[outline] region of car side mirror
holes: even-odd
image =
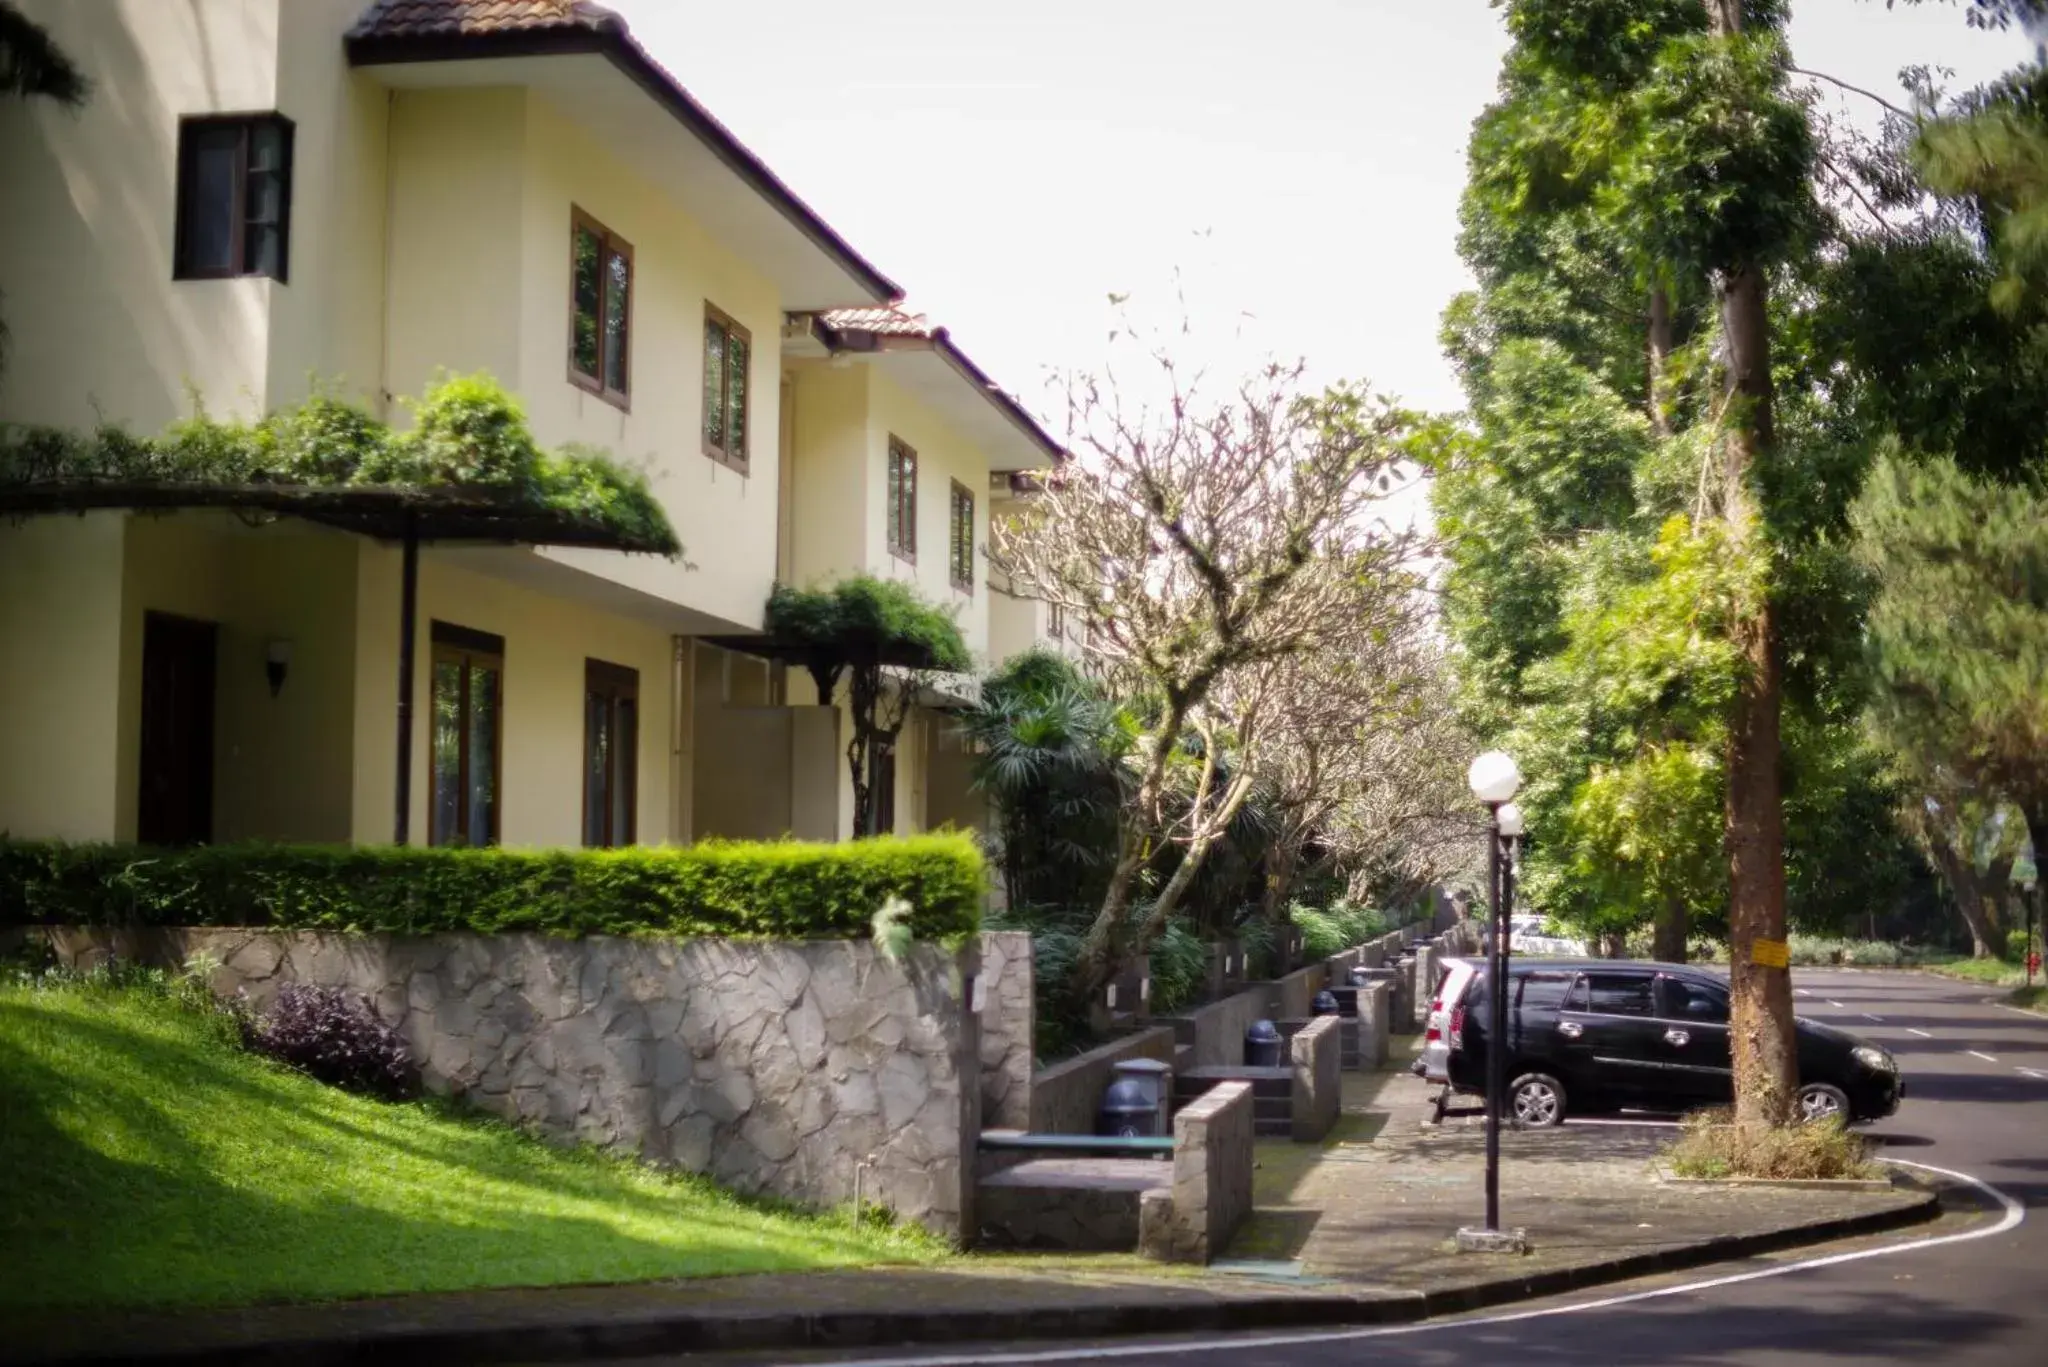
[[[1717,1019],[1717,1014],[1711,1001],[1700,999],[1695,999],[1688,1002],[1687,1015],[1696,1018],[1710,1020]]]

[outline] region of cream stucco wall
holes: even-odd
[[[388,320],[384,366],[387,388],[398,397],[420,395],[440,371],[488,371],[510,387],[519,383],[521,177],[523,172],[525,93],[515,88],[392,91],[388,158],[390,241],[383,307]],[[403,409],[393,409],[393,420],[404,421]]]
[[[619,460],[646,472],[686,547],[686,563],[576,551],[549,551],[556,558],[743,628],[758,627],[776,569],[781,301],[773,283],[708,233],[668,191],[631,165],[631,150],[604,147],[543,96],[525,99],[518,380],[538,437],[550,445],[573,441],[605,447]],[[567,379],[571,206],[582,209],[634,246],[629,339],[632,393],[628,412],[578,388]],[[702,454],[704,321],[707,302],[738,322],[750,333],[749,472],[743,476]]]
[[[879,506],[884,493],[869,475],[880,468],[871,458],[872,435],[868,418],[871,372],[865,364],[808,362],[791,367],[793,430],[790,443],[793,469],[787,492],[791,505],[788,521],[792,543],[788,553],[791,580],[802,586],[819,586],[837,578],[874,568],[868,541],[869,503]]]
[[[93,83],[93,98],[75,111],[40,100],[0,100],[0,166],[6,167],[6,192],[0,195],[0,281],[13,338],[5,386],[0,388],[0,419],[88,428],[103,419],[149,432],[188,412],[187,388],[198,391],[215,412],[253,411],[264,403],[269,375],[269,308],[284,286],[267,279],[173,281],[172,260],[178,119],[183,114],[277,109],[278,0],[211,0],[204,4],[140,0],[22,0],[22,12],[44,27]]]
[[[585,665],[590,658],[631,668],[639,674],[640,718],[637,785],[639,842],[653,845],[672,838],[670,759],[671,637],[658,627],[504,581],[465,567],[461,550],[422,552],[419,586],[412,760],[411,841],[423,845],[427,840],[431,681],[431,623],[436,620],[505,637],[500,828],[504,846],[579,846],[582,842]],[[362,541],[358,558],[355,681],[353,838],[360,843],[389,842],[393,833],[396,756],[396,695],[401,559],[396,549]]]
[[[989,473],[987,455],[891,380],[886,359],[871,364],[869,421],[871,433],[868,482],[874,493],[866,508],[872,570],[878,574],[913,582],[924,599],[953,612],[970,653],[982,661],[988,654],[987,591],[984,583]],[[918,455],[917,558],[914,566],[887,552],[885,496],[887,439],[892,435],[910,445]],[[953,588],[949,566],[950,492],[956,481],[974,497],[975,568],[970,592]]]
[[[124,516],[110,511],[79,518],[45,518],[0,525],[0,695],[0,832],[26,838],[110,839],[116,835]]]
[[[363,13],[363,0],[286,0],[278,13],[277,108],[295,121],[290,284],[272,289],[265,403],[272,409],[301,400],[314,381],[388,416],[384,395],[385,251],[388,126],[395,95],[349,67],[342,55],[342,37]]]
[[[953,613],[971,653],[981,660],[989,654],[989,596],[984,582],[989,480],[987,456],[887,376],[888,359],[864,358],[841,363],[807,362],[791,367],[794,389],[794,467],[791,485],[792,577],[801,584],[821,584],[849,574],[867,573],[911,583],[925,600]],[[887,448],[891,435],[909,444],[918,453],[917,556],[914,565],[889,552],[887,537]],[[952,586],[948,557],[951,488],[956,481],[975,499],[976,581],[968,593]]]
[[[290,521],[255,530],[226,515],[190,513],[161,517],[133,517],[127,521],[120,614],[118,836],[133,839],[137,822],[144,617],[157,611],[219,623],[216,687],[213,826],[216,840],[257,839],[334,842],[350,836],[356,540]],[[284,687],[272,698],[264,669],[270,642],[289,642],[291,658]]]

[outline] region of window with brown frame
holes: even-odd
[[[174,278],[195,280],[267,275],[281,282],[287,280],[292,167],[293,123],[279,114],[188,117],[179,124],[178,176],[174,238]]]
[[[703,442],[705,455],[745,474],[749,466],[751,338],[747,330],[730,317],[707,302],[704,329]]]
[[[1047,633],[1056,640],[1065,640],[1065,614],[1063,606],[1056,603],[1047,603]]]
[[[886,533],[889,553],[915,564],[917,552],[916,523],[916,501],[918,464],[916,450],[892,435],[888,438],[886,487],[887,509]]]
[[[579,208],[572,208],[571,245],[571,333],[569,343],[569,377],[571,382],[625,408],[629,403],[630,383],[633,248]]]
[[[504,638],[437,621],[432,623],[432,672],[430,842],[434,845],[485,846],[498,843],[502,747],[502,687]]]
[[[584,817],[584,845],[605,848],[631,845],[636,841],[637,790],[638,671],[590,658],[586,663]]]
[[[949,537],[948,558],[951,583],[955,589],[971,594],[973,590],[974,568],[974,519],[975,501],[972,492],[955,480],[951,485],[949,512]]]

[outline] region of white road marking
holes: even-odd
[[[1968,1050],[1967,1053],[1984,1061],[1995,1064],[1999,1061],[1997,1058],[1984,1052],[1973,1050]]]
[[[1807,989],[1800,988],[1795,990],[1796,995],[1805,996],[1810,996],[1811,992]]]
[[[1183,1353],[1236,1351],[1352,1341],[1488,1327],[1617,1307],[1685,1295],[1811,1270],[1997,1236],[2016,1228],[2025,1219],[2025,1206],[2004,1192],[1969,1174],[1899,1159],[1883,1159],[1895,1165],[1925,1171],[1968,1184],[1997,1203],[2004,1210],[2001,1219],[1989,1227],[1876,1248],[1857,1250],[1683,1284],[1617,1295],[1575,1304],[1468,1318],[1453,1318],[1406,1325],[1199,1340],[1117,1345],[1078,1349],[885,1359],[846,1359],[860,1367],[1006,1367],[1010,1365],[1161,1356]]]
[[[2043,1013],[2013,1006],[2009,1004],[1997,1002],[1987,1003],[2000,1009],[2038,1021],[2048,1018],[2044,1017]]]
[[[2048,1073],[2038,1069],[2018,1066],[2017,1071],[2026,1076],[2035,1080],[2048,1081]]]
[[[1865,1019],[1873,1022],[1882,1023],[1884,1017],[1868,1013],[1863,1013]]]
[[[1829,999],[1827,1003],[1830,1007],[1840,1009],[1844,1005],[1839,1001]]]
[[[1921,1038],[1932,1038],[1931,1033],[1922,1029],[1911,1027],[1907,1027],[1908,1033],[1912,1034]]]

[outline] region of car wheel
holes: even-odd
[[[1839,1088],[1823,1083],[1811,1083],[1802,1087],[1797,1094],[1796,1102],[1799,1118],[1803,1123],[1833,1120],[1846,1125],[1850,1118],[1850,1105],[1846,1094]]]
[[[1560,1125],[1565,1113],[1565,1091],[1557,1080],[1547,1075],[1532,1073],[1517,1078],[1509,1090],[1509,1111],[1520,1128],[1545,1128]]]

